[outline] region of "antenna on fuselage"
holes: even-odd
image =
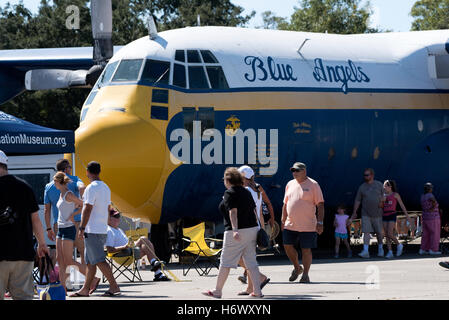
[[[302,55],[301,51],[307,41],[311,39],[306,38],[301,45],[297,51],[299,55],[300,55],[303,60],[306,60],[304,56]]]
[[[153,40],[158,36],[157,28],[153,17],[151,14],[148,20],[148,30],[150,39]]]

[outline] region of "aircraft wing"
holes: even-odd
[[[0,50],[0,105],[11,99],[25,90],[25,74],[29,71],[42,69],[55,70],[78,70],[81,72],[87,72],[94,64],[92,55],[93,47],[74,47],[72,48],[55,48],[8,50]],[[116,46],[113,52],[117,52],[122,46]]]

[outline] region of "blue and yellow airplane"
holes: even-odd
[[[292,178],[289,168],[296,160],[308,164],[308,175],[320,183],[328,209],[344,202],[351,207],[365,168],[373,167],[378,180],[395,179],[407,209],[419,209],[423,184],[430,181],[435,187],[434,192],[442,208],[449,209],[449,30],[395,33],[344,35],[223,27],[191,27],[158,33],[152,25],[149,35],[116,49],[115,54],[104,62],[101,72],[82,108],[80,125],[76,132],[76,173],[82,177],[87,162],[97,160],[103,167],[102,178],[111,187],[113,203],[126,215],[141,218],[155,224],[163,224],[187,217],[213,221],[221,220],[218,208],[224,189],[222,178],[225,167],[249,164],[256,170],[256,179],[266,190],[278,216],[281,210],[285,184]],[[45,88],[46,79],[55,79],[56,69],[85,70],[77,76],[66,70],[65,86],[84,84],[87,70],[98,63],[91,56],[91,48],[67,48],[63,49],[0,51],[0,98],[4,101],[21,92],[26,84],[28,89]],[[229,150],[225,142],[243,140],[244,154],[233,144]]]

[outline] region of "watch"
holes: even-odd
[[[85,229],[85,227],[79,227],[79,231],[80,230],[84,231]]]

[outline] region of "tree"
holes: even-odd
[[[288,23],[286,19],[286,18],[274,16],[276,15],[271,11],[264,11],[266,12],[262,12],[263,26],[264,29],[278,29],[282,26],[286,26]]]
[[[432,30],[449,29],[449,0],[421,0],[416,2],[412,8],[411,12],[411,16],[415,19],[412,23],[412,31],[427,30]]]
[[[90,9],[88,0],[41,0],[38,13],[33,15],[21,2],[17,5],[11,6],[8,2],[4,7],[0,7],[0,49],[46,48],[92,46],[92,39]],[[112,41],[114,45],[123,45],[142,37],[148,35],[147,23],[149,15],[155,17],[159,31],[196,25],[199,13],[202,25],[235,26],[245,26],[255,13],[246,16],[242,15],[243,8],[232,4],[230,0],[112,0],[113,18],[113,32]],[[74,130],[78,127],[80,110],[90,91],[85,89],[72,89],[68,90],[51,90],[35,92],[25,92],[8,102],[0,106],[1,110],[28,121],[53,128]],[[79,10],[79,29],[68,29],[65,24],[69,15],[65,10],[71,5],[75,5]]]
[[[300,0],[300,8],[295,7],[295,11],[291,17],[289,24],[285,19],[275,17],[268,15],[265,21],[269,25],[273,25],[277,24],[278,29],[286,30],[299,31],[342,34],[352,34],[378,32],[378,30],[369,27],[368,24],[370,16],[372,13],[369,2],[363,7],[360,7],[361,0]]]

